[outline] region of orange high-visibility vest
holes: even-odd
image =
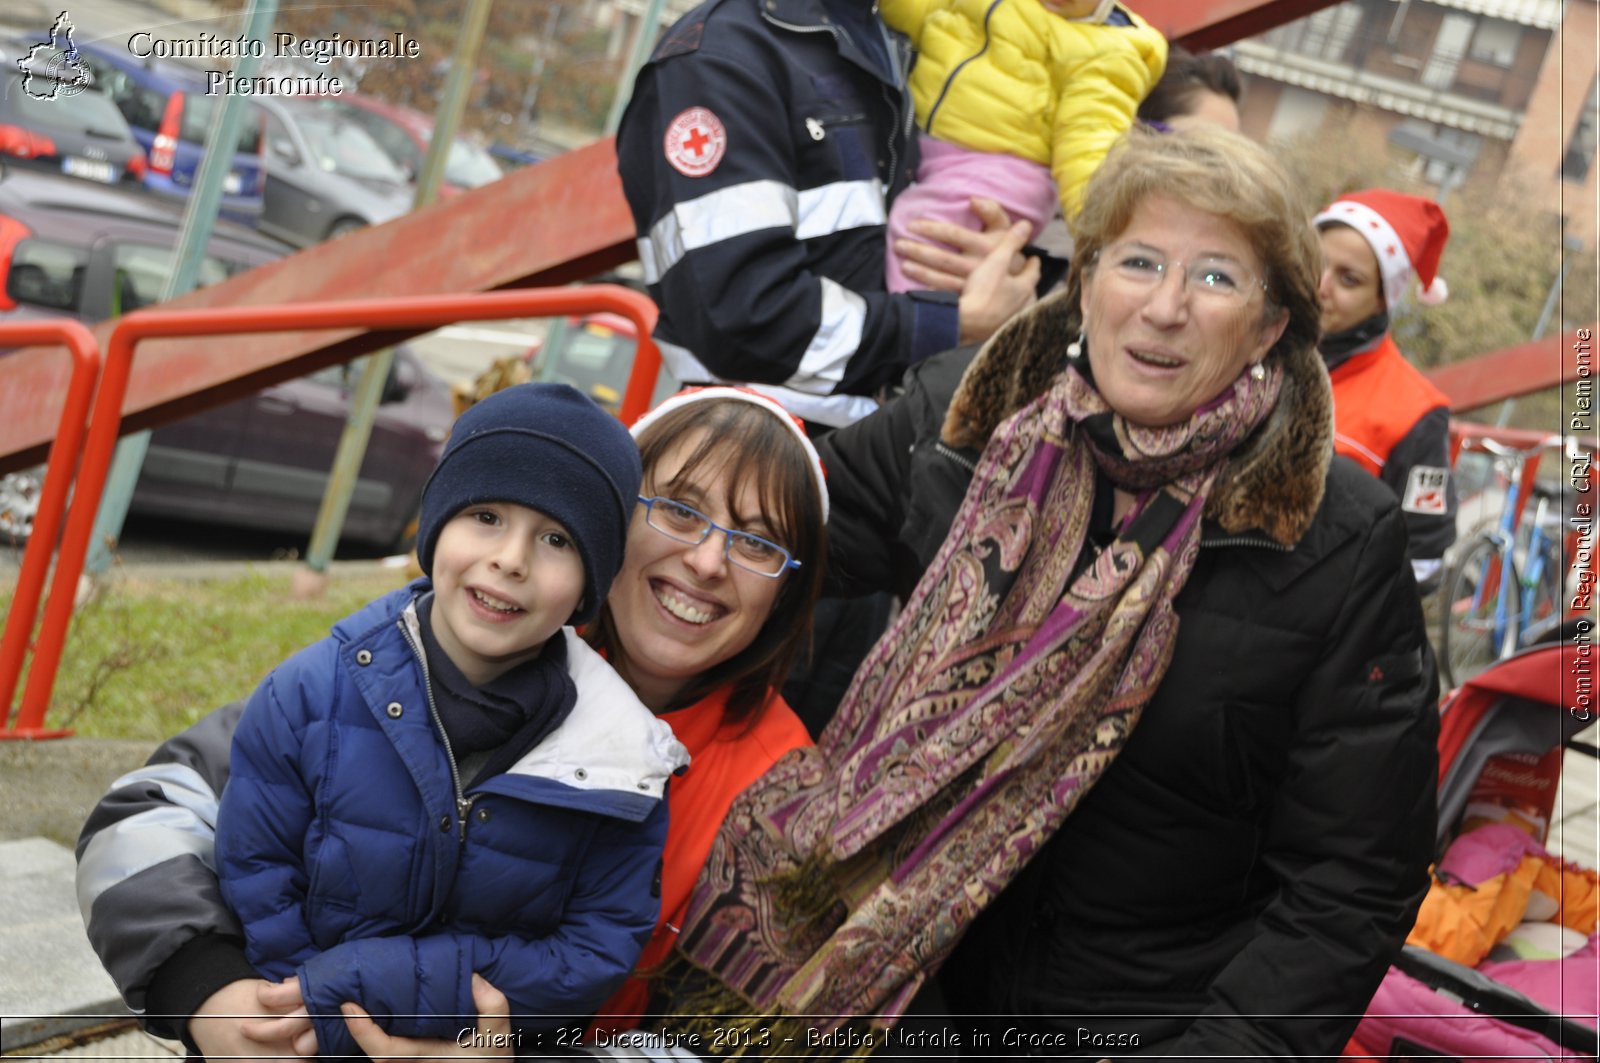
[[[1406,360],[1387,332],[1374,349],[1351,357],[1330,372],[1334,402],[1336,452],[1356,460],[1376,477],[1380,475],[1395,445],[1432,409],[1449,406],[1449,399]]]

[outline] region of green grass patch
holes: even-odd
[[[150,580],[125,573],[114,574],[91,600],[76,610],[45,723],[47,727],[70,727],[85,737],[161,740],[184,728],[218,706],[249,695],[270,670],[293,653],[327,635],[332,625],[370,600],[405,584],[405,574],[398,570],[362,570],[336,573],[321,599],[299,600],[290,594],[288,566],[215,579]],[[12,589],[0,590],[0,615],[9,609]]]

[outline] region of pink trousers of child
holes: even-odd
[[[887,232],[886,278],[888,291],[902,292],[923,287],[905,276],[893,244],[900,238],[923,240],[909,231],[910,221],[926,219],[950,222],[974,230],[982,230],[982,223],[970,208],[971,198],[982,197],[997,200],[1013,221],[1028,220],[1034,237],[1053,216],[1058,204],[1056,186],[1047,166],[1011,156],[963,148],[919,133],[920,162],[915,183],[897,197],[888,215]]]

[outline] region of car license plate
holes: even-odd
[[[111,163],[107,161],[92,160],[74,156],[65,156],[62,161],[62,169],[65,174],[84,178],[110,184],[115,182],[118,178],[117,168]]]
[[[224,193],[230,195],[238,195],[242,188],[243,183],[241,175],[237,172],[230,171],[224,178]]]

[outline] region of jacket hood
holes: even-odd
[[[578,792],[612,791],[655,800],[663,799],[668,778],[689,764],[689,752],[675,736],[669,724],[654,715],[613,668],[569,627],[561,629],[567,642],[568,668],[579,695],[567,719],[512,767],[508,774],[530,775],[555,781]]]
[[[1333,414],[1331,385],[1321,359],[1312,344],[1302,348],[1269,354],[1286,370],[1278,402],[1265,421],[1231,456],[1207,499],[1204,514],[1230,533],[1258,530],[1285,546],[1294,546],[1307,531],[1320,504],[1333,451]],[[1081,318],[1071,294],[1063,288],[1012,319],[985,344],[962,377],[946,415],[940,436],[948,446],[981,450],[1001,422],[1045,392],[1065,365],[1065,348],[1080,332]]]

